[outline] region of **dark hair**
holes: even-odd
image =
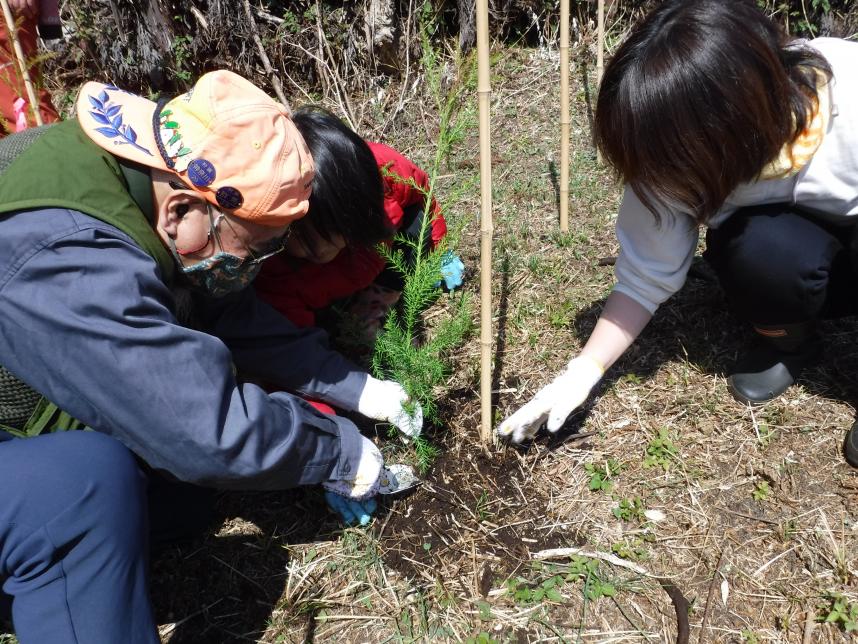
[[[334,235],[341,235],[349,245],[371,246],[392,235],[383,206],[383,184],[375,157],[365,141],[330,112],[318,107],[302,107],[293,114],[294,123],[306,142],[313,158],[315,169],[308,214],[291,225],[292,235],[307,246],[304,232],[309,225],[323,238],[330,241]]]
[[[606,66],[598,98],[595,123],[595,139],[605,158],[657,218],[656,205],[678,204],[687,208],[700,223],[705,223],[739,184],[754,180],[767,163],[775,159],[784,145],[793,142],[805,128],[816,97],[817,73],[832,76],[826,59],[809,47],[793,41],[758,9],[753,0],[666,0],[637,25]]]

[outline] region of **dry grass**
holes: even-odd
[[[446,451],[418,492],[385,508],[370,528],[340,531],[316,491],[222,497],[219,507],[225,522],[216,535],[155,557],[155,596],[165,642],[275,642],[498,641],[665,642],[677,640],[677,610],[664,588],[671,582],[686,601],[691,642],[845,642],[842,624],[822,624],[836,592],[855,605],[858,479],[839,454],[843,433],[853,420],[858,360],[854,322],[830,323],[826,337],[829,360],[780,399],[755,410],[740,407],[728,394],[723,377],[745,338],[743,329],[729,316],[717,285],[701,266],[680,294],[661,309],[638,343],[609,374],[594,403],[574,416],[563,436],[540,439],[527,448],[498,447],[486,455],[477,444],[479,340],[475,337],[455,355],[453,375],[440,398],[445,424],[433,437]],[[557,122],[557,59],[554,52],[510,49],[496,55],[493,103],[495,214],[494,301],[496,309],[498,420],[529,398],[584,343],[612,283],[612,269],[599,259],[617,254],[613,225],[619,197],[618,186],[592,160],[582,70],[576,74],[571,234],[557,234],[556,180]],[[432,157],[432,115],[412,99],[381,136],[424,165]],[[445,203],[449,217],[467,221],[458,249],[472,271],[466,288],[476,293],[478,186]],[[460,143],[436,189],[442,200],[477,174],[476,132]],[[588,567],[567,556],[539,562],[543,550],[575,547],[596,562]],[[613,471],[610,491],[588,489],[610,461]],[[551,579],[556,593],[539,597],[536,587]]]

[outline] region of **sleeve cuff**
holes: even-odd
[[[354,478],[359,464],[361,452],[361,436],[356,426],[346,418],[339,416],[331,418],[336,422],[339,432],[340,454],[335,467],[331,474],[330,480],[348,480]]]
[[[348,373],[346,377],[337,383],[335,387],[330,388],[326,395],[322,396],[325,401],[330,403],[339,408],[348,411],[356,411],[363,391],[370,376],[367,372],[360,370],[355,370]]]
[[[647,310],[652,316],[659,307],[661,303],[654,302],[644,297],[639,293],[619,282],[614,285],[612,290],[623,294],[634,300]]]

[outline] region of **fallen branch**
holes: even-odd
[[[806,612],[806,616],[803,633],[802,644],[810,644],[813,639],[813,633],[816,622],[816,614],[814,610],[809,607]]]
[[[333,89],[338,102],[345,118],[351,128],[356,131],[358,121],[355,117],[353,109],[347,93],[343,88],[343,83],[338,73],[334,57],[325,34],[322,23],[322,10],[320,0],[316,0],[316,21],[320,58],[323,61],[325,51],[331,62],[331,66],[325,65],[330,71],[333,81]]]
[[[250,6],[249,0],[243,0],[244,10],[251,29],[252,37],[256,46],[264,68],[270,79],[275,92],[280,102],[289,110],[289,105],[279,79],[276,74],[265,51],[263,44],[259,35],[258,28]]]
[[[700,627],[700,633],[698,641],[701,644],[703,643],[705,635],[705,631],[710,613],[714,592],[715,585],[720,572],[720,570],[724,555],[724,549],[722,549],[720,553],[714,570],[713,577],[708,590],[705,608]]]

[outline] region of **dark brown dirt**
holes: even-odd
[[[480,445],[460,445],[458,450],[445,452],[436,462],[423,485],[411,496],[395,503],[381,533],[380,544],[385,563],[407,577],[431,579],[452,569],[458,573],[462,567],[475,576],[480,594],[486,596],[493,580],[504,579],[530,560],[530,551],[584,543],[575,535],[553,533],[547,537],[533,530],[534,524],[544,521],[547,498],[543,491],[522,486],[527,477],[517,452],[511,449],[488,456]],[[483,564],[475,571],[477,560]]]

